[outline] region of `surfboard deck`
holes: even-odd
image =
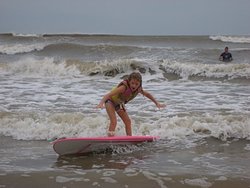
[[[113,145],[127,145],[136,144],[144,142],[152,142],[159,138],[158,137],[150,136],[116,136],[112,137],[91,137],[71,138],[63,138],[55,140],[52,144],[53,144],[53,148],[56,153],[60,155],[71,155],[75,154],[75,155],[79,154],[84,154],[97,151],[100,151],[112,146]]]

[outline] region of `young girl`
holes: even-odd
[[[131,123],[131,121],[129,117],[125,108],[125,104],[136,97],[138,93],[140,93],[148,98],[155,103],[155,105],[159,108],[165,107],[166,105],[165,104],[161,104],[158,102],[156,100],[150,93],[142,89],[142,77],[140,73],[136,72],[135,72],[131,74],[130,74],[127,80],[122,81],[116,88],[112,90],[104,96],[97,107],[99,108],[103,108],[105,103],[106,110],[110,120],[110,123],[108,132],[108,136],[114,136],[115,134],[115,130],[117,123],[116,113],[119,115],[123,122],[124,122],[127,136],[132,136]]]

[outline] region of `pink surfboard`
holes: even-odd
[[[53,148],[56,153],[60,155],[83,154],[91,152],[103,150],[113,145],[127,145],[136,144],[144,142],[151,142],[155,141],[158,137],[150,136],[115,136],[113,137],[92,137],[72,138],[66,138],[58,139],[51,144],[53,144]]]

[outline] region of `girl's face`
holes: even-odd
[[[130,87],[133,92],[137,90],[138,89],[140,85],[140,81],[136,79],[131,79],[129,82]]]

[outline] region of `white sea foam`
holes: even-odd
[[[198,76],[210,78],[219,78],[228,77],[228,79],[240,78],[244,77],[246,78],[250,78],[250,64],[246,63],[247,64],[241,63],[243,64],[211,64],[191,63],[181,63],[181,62],[165,60],[162,64],[162,65],[168,73],[173,73],[178,75],[184,79],[188,79],[189,76]]]
[[[119,73],[131,71],[132,73],[131,66],[130,68],[131,63],[136,62],[133,60],[119,60],[110,61],[106,60],[99,62],[83,62],[75,61],[57,60],[52,57],[40,58],[30,57],[26,57],[13,62],[4,64],[5,65],[0,66],[0,71],[10,73],[18,74],[31,77],[34,76],[38,77],[38,76],[42,77],[47,76],[79,76],[82,74],[88,75],[92,73],[98,73],[102,74],[106,72],[111,71],[111,72],[115,70]]]
[[[77,137],[102,136],[106,135],[108,120],[106,114],[92,115],[85,115],[81,113],[59,113],[57,114],[46,114],[38,116],[38,114],[27,117],[12,115],[1,118],[1,127],[0,134],[7,136],[11,136],[16,139],[29,140],[48,140],[55,137]],[[180,139],[191,135],[204,137],[211,136],[224,140],[231,137],[238,138],[245,138],[250,139],[250,129],[249,118],[246,116],[240,116],[238,117],[233,115],[229,116],[207,114],[202,116],[179,117],[175,116],[170,118],[162,118],[153,122],[150,118],[145,120],[151,123],[142,122],[139,124],[134,124],[133,129],[134,135],[142,135],[146,133],[155,136],[160,136],[161,138]],[[125,129],[120,121],[117,128],[117,135],[125,135]]]
[[[228,178],[224,176],[221,176],[216,179],[216,180],[220,181],[224,181],[228,180]]]
[[[246,150],[250,150],[250,144],[247,144],[244,149]]]
[[[88,74],[93,73],[103,73],[103,72],[116,69],[119,72],[128,72],[126,71],[130,70],[130,66],[133,61],[126,59],[128,60],[122,60],[118,59],[113,61],[103,60],[105,61],[91,63],[91,66],[85,68],[85,72]],[[85,64],[82,65],[85,67]]]
[[[26,33],[28,34],[18,33],[12,33],[13,36],[22,37],[40,37],[43,35],[41,34],[30,34]]]
[[[64,60],[58,61],[53,58],[47,58],[39,59],[32,57],[24,58],[17,61],[0,66],[0,70],[3,72],[13,73],[28,76],[75,76],[83,74],[88,75],[92,73],[98,73],[102,74],[106,72],[115,70],[119,73],[132,71],[130,67],[132,63],[136,62],[137,66],[141,66],[135,61],[131,60],[121,60],[109,61],[105,60],[101,62],[93,62],[89,63],[85,62],[70,63],[70,62]],[[241,78],[250,79],[250,64],[246,63],[236,64],[214,64],[188,63],[183,63],[176,61],[163,60],[165,61],[161,65],[167,73],[171,73],[176,75],[186,80],[191,76],[194,76],[210,78],[221,78],[230,79]],[[148,69],[147,65],[142,66],[141,67],[145,68],[147,74],[143,75],[145,81],[156,80],[163,80],[162,71],[155,67],[152,69],[157,71],[156,74],[150,75],[149,79],[147,79]]]
[[[144,171],[142,172],[145,177],[150,180],[155,181],[158,185],[159,187],[163,188],[167,188],[167,185],[166,187],[164,180],[163,182],[163,178],[158,176],[155,174],[148,171]]]
[[[213,40],[219,40],[225,42],[240,43],[250,43],[250,37],[248,36],[210,36],[209,38]]]
[[[73,181],[77,182],[82,181],[84,181],[84,178],[70,178],[61,176],[57,176],[56,178],[56,182],[61,183],[65,183]]]
[[[119,182],[113,178],[109,177],[101,177],[100,179],[104,180],[104,182],[110,183],[114,183],[112,184]]]
[[[76,114],[70,117],[66,114],[55,114],[51,116],[40,117],[40,119],[35,119],[31,117],[24,118],[24,117],[20,119],[12,117],[11,119],[7,118],[2,119],[1,123],[3,126],[0,133],[7,136],[11,136],[16,139],[25,140],[48,140],[52,138],[66,137],[89,136],[101,136],[106,135],[106,126],[102,126],[104,121],[102,117],[86,117],[82,114]]]
[[[45,76],[72,76],[79,75],[80,73],[78,69],[73,65],[68,67],[65,61],[58,62],[53,58],[48,58],[38,59],[31,57],[27,57],[29,58],[24,58],[14,62],[6,64],[6,66],[2,68],[4,72],[5,71],[11,73],[23,75],[28,76],[42,77]]]
[[[187,184],[192,186],[196,186],[204,188],[208,188],[212,186],[213,184],[207,181],[206,178],[199,178],[195,179],[185,179],[183,182]]]
[[[9,54],[9,55],[13,54],[24,53],[31,52],[36,50],[38,51],[44,49],[44,48],[47,44],[46,43],[42,43],[28,44],[14,43],[16,44],[1,44],[0,47],[0,53]]]

